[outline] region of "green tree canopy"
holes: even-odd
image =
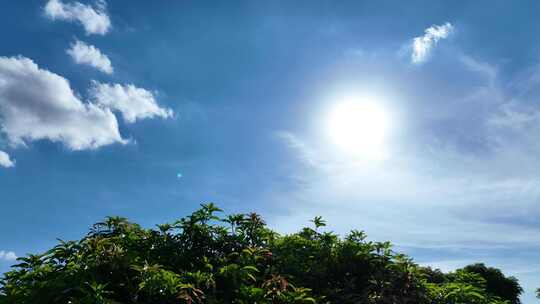
[[[519,297],[523,290],[519,284],[518,280],[514,277],[506,277],[498,268],[488,267],[482,263],[478,263],[464,267],[463,270],[480,275],[486,282],[486,291],[491,294],[498,296],[502,299],[506,300],[513,304],[519,304],[520,302]]]
[[[281,235],[269,229],[262,218],[255,213],[220,216],[221,210],[212,204],[206,204],[190,215],[174,222],[159,225],[154,229],[146,229],[121,217],[109,217],[93,226],[84,238],[74,241],[61,241],[45,253],[22,257],[0,281],[0,303],[34,304],[47,303],[97,304],[106,303],[174,303],[303,304],[329,303],[350,304],[507,304],[516,303],[521,290],[516,279],[505,277],[496,269],[472,265],[448,274],[429,268],[420,267],[405,255],[394,251],[390,243],[369,241],[362,231],[352,231],[342,239],[335,233],[319,231],[326,224],[320,216],[312,221],[315,226],[304,228],[295,234]],[[512,291],[498,289],[511,287]]]

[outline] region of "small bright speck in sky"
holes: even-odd
[[[330,140],[346,153],[365,158],[374,159],[380,159],[384,154],[384,143],[389,127],[389,119],[387,111],[374,99],[353,97],[338,101],[329,114],[327,125],[327,132]]]
[[[179,179],[183,177],[183,174],[181,173],[177,173],[177,178]]]

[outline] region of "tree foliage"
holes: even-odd
[[[469,265],[462,270],[480,275],[486,282],[486,291],[503,299],[508,301],[512,304],[520,304],[519,296],[523,291],[518,281],[515,277],[507,277],[497,268],[488,267],[482,263],[475,264]]]
[[[221,210],[212,204],[206,204],[190,215],[175,222],[159,225],[154,229],[146,229],[121,217],[109,217],[91,227],[88,235],[77,241],[59,241],[58,245],[43,254],[23,256],[0,281],[0,303],[34,304],[45,303],[99,304],[130,303],[175,303],[300,304],[332,303],[347,304],[516,304],[521,290],[516,278],[507,278],[499,271],[477,263],[447,275],[438,270],[418,266],[412,259],[393,250],[390,243],[368,241],[362,231],[352,231],[342,239],[333,233],[318,231],[327,224],[320,216],[313,219],[314,228],[307,227],[295,234],[281,235],[269,229],[261,217],[255,213],[218,216]]]

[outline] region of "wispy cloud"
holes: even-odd
[[[66,52],[77,64],[81,64],[90,66],[95,68],[107,74],[113,74],[113,69],[112,64],[109,58],[93,45],[89,45],[82,41],[76,40]]]
[[[15,161],[10,158],[9,154],[8,154],[5,152],[0,150],[0,166],[8,168],[16,166],[15,165]]]
[[[284,131],[280,131],[275,134],[277,138],[282,140],[291,149],[297,152],[299,157],[304,162],[309,166],[314,167],[318,166],[319,162],[317,159],[316,152],[297,136],[291,132]]]
[[[14,261],[18,258],[17,257],[15,253],[16,252],[10,251],[0,250],[0,260],[8,261],[9,262]]]
[[[79,2],[75,2],[65,3],[61,0],[49,0],[44,8],[45,15],[52,20],[62,20],[72,22],[77,22],[82,24],[87,34],[95,34],[104,35],[111,29],[111,22],[106,9],[106,1],[97,1],[94,6],[83,4]]]
[[[434,25],[426,29],[424,36],[415,37],[412,42],[411,49],[412,47],[411,61],[416,64],[426,61],[435,45],[439,42],[439,40],[447,38],[454,30],[454,28],[452,24],[448,22],[442,25]]]
[[[487,86],[495,86],[495,81],[498,76],[498,71],[497,67],[493,65],[486,62],[483,62],[470,56],[469,56],[463,54],[458,57],[460,61],[468,70],[484,75]]]

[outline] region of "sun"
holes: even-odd
[[[353,155],[371,159],[379,159],[384,157],[384,145],[389,127],[389,116],[387,112],[376,100],[357,98],[350,98],[341,101],[330,111],[327,124],[327,132],[329,137],[339,148],[345,152]]]

